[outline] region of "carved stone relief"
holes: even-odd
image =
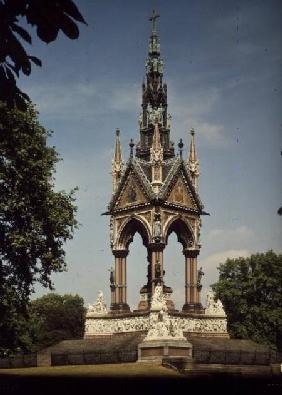
[[[97,299],[95,304],[91,305],[88,306],[88,311],[87,309],[86,317],[99,316],[108,314],[107,313],[107,309],[103,294],[103,292],[101,291],[99,291]]]
[[[176,214],[168,211],[163,211],[163,214],[162,215],[164,228],[168,227],[167,226],[168,220],[169,222],[172,217],[176,217]]]
[[[211,315],[218,316],[226,316],[222,303],[218,298],[217,302],[214,297],[214,294],[212,290],[210,290],[207,295],[206,304],[205,314],[211,316]]]
[[[86,318],[85,333],[85,337],[91,336],[97,334],[102,334],[126,332],[131,332],[149,330],[148,334],[150,339],[164,336],[181,337],[183,332],[199,332],[203,334],[208,333],[217,334],[227,334],[227,321],[225,317],[221,302],[215,302],[214,297],[212,292],[209,293],[207,299],[207,306],[205,314],[209,314],[209,318],[204,316],[200,318],[180,317],[170,316],[166,304],[166,299],[161,286],[156,286],[152,300],[150,316],[122,318],[98,318],[98,316],[107,312],[102,292],[100,291],[95,305],[89,307]],[[221,315],[221,317],[211,318],[211,315],[217,316]]]
[[[141,212],[136,216],[138,216],[145,219],[150,226],[151,228],[151,211],[147,211],[145,212]]]
[[[117,318],[108,318],[88,317],[86,318],[85,333],[85,337],[103,334],[142,331],[147,331],[149,328],[149,316],[145,316],[141,317]],[[179,327],[184,332],[195,332],[203,334],[209,334],[218,335],[227,334],[227,320],[223,317],[216,317],[212,318],[203,316],[202,318],[178,317],[170,316],[173,325]]]
[[[146,202],[147,200],[139,184],[134,180],[132,175],[131,175],[128,180],[128,181],[121,194],[116,204],[116,208],[121,208],[135,204],[140,204]]]
[[[167,200],[169,202],[187,206],[188,207],[194,208],[196,207],[194,202],[188,191],[188,187],[184,182],[183,178],[179,177],[170,194]]]

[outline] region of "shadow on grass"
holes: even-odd
[[[176,395],[194,394],[210,393],[230,395],[237,394],[259,395],[270,394],[277,395],[282,393],[282,383],[281,378],[245,378],[238,376],[227,375],[213,376],[204,376],[188,377],[184,376],[166,377],[128,377],[124,376],[114,377],[74,377],[58,376],[54,377],[38,376],[27,377],[1,374],[0,379],[0,394],[46,394],[51,395],[56,394],[65,395],[74,394],[78,395],[91,394],[99,395],[118,394],[146,395],[150,394],[159,395],[167,394]]]

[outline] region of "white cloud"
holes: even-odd
[[[202,266],[205,273],[203,280],[203,285],[206,287],[210,286],[213,283],[218,279],[218,268],[220,263],[224,263],[227,258],[247,257],[251,255],[250,251],[246,249],[230,249],[220,252],[214,253],[203,259],[199,261],[199,266]]]
[[[236,228],[214,228],[207,234],[205,242],[212,246],[213,250],[216,251],[231,249],[240,250],[244,249],[248,249],[251,244],[252,246],[255,239],[255,234],[253,230],[249,227],[245,225],[243,225]]]
[[[223,251],[218,253],[212,254],[202,260],[202,264],[207,268],[211,267],[214,268],[218,266],[219,264],[224,262],[227,258],[231,258],[246,257],[250,255],[250,251],[246,250],[247,249],[237,250],[233,249],[235,250],[230,249],[230,250]]]
[[[208,238],[212,240],[216,238],[220,238],[223,237],[232,240],[240,238],[241,239],[243,238],[244,240],[252,238],[254,234],[253,230],[248,227],[244,225],[234,229],[221,229],[223,228],[212,229],[208,234]]]
[[[110,107],[114,110],[124,112],[129,112],[133,114],[140,108],[141,110],[141,101],[140,103],[141,91],[140,86],[136,84],[124,84],[114,88],[110,94],[109,103]]]
[[[81,83],[71,82],[67,84],[45,84],[29,86],[26,90],[35,103],[40,103],[39,108],[40,113],[61,119],[70,118],[87,117],[93,118],[95,116],[107,114],[111,111],[135,113],[140,106],[140,85],[127,83],[123,84],[101,81],[87,84]]]
[[[211,88],[205,88],[205,90],[198,89],[194,90],[192,95],[182,94],[181,95],[174,93],[178,90],[174,88],[170,88],[169,97],[169,111],[173,114],[172,121],[172,125],[173,135],[178,138],[183,135],[184,132],[189,131],[192,127],[210,144],[225,145],[227,141],[227,137],[224,132],[224,126],[221,124],[209,121],[207,119],[213,111],[215,106],[221,99],[221,95],[219,90],[213,87]]]

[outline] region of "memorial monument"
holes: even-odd
[[[160,55],[160,47],[156,24],[158,16],[154,11],[151,18],[152,30],[150,37],[148,56],[146,62],[146,79],[142,86],[142,109],[139,119],[139,140],[136,145],[131,138],[129,158],[125,164],[123,160],[120,139],[120,131],[116,130],[114,157],[112,161],[112,197],[105,215],[110,215],[110,242],[115,264],[110,274],[110,284],[111,304],[107,310],[100,292],[97,303],[88,309],[85,330],[85,339],[99,335],[141,331],[147,334],[147,340],[157,333],[152,324],[152,319],[172,339],[176,330],[180,341],[184,341],[185,335],[202,336],[206,334],[210,336],[228,336],[226,325],[226,317],[222,308],[212,306],[212,295],[209,294],[209,305],[206,312],[201,303],[201,279],[204,273],[196,265],[201,246],[200,239],[201,216],[207,214],[201,201],[198,188],[199,170],[199,163],[196,150],[195,131],[191,129],[191,136],[189,156],[184,158],[182,138],[178,144],[178,153],[170,137],[170,115],[168,111],[167,98],[168,90],[163,78],[163,61]],[[144,245],[147,250],[147,280],[140,291],[140,300],[137,310],[131,311],[127,297],[126,259],[136,231],[140,234]],[[175,232],[183,250],[183,267],[185,282],[183,293],[183,306],[181,311],[176,310],[173,301],[173,291],[165,277],[163,254],[167,244],[169,235]]]

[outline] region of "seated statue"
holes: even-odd
[[[92,305],[89,305],[88,309],[88,313],[101,314],[107,314],[107,309],[106,304],[104,300],[103,292],[101,291],[99,291],[96,303]]]

